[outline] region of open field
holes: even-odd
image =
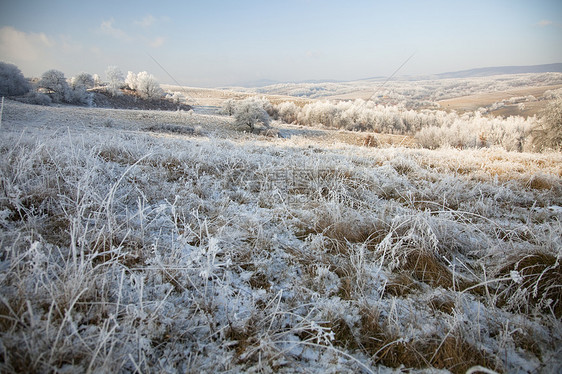
[[[512,98],[521,98],[520,102],[524,104],[524,108],[519,108],[517,103],[504,106],[502,108],[490,110],[490,114],[503,116],[505,117],[515,115],[526,117],[538,114],[544,107],[548,101],[543,96],[546,91],[561,89],[562,85],[556,85],[552,86],[532,87],[516,89],[511,89],[508,91],[484,93],[475,95],[465,96],[444,100],[438,101],[439,105],[446,110],[454,110],[462,113],[470,111],[475,111],[481,108],[489,108],[495,103],[507,101]],[[522,100],[529,95],[534,97],[538,100],[529,102]]]
[[[225,101],[230,99],[235,100],[242,100],[246,98],[254,96],[255,94],[251,92],[246,92],[238,91],[235,89],[215,89],[207,88],[185,87],[174,85],[161,85],[168,92],[179,92],[186,96],[186,104],[191,105],[208,107],[216,109],[221,107]],[[288,101],[305,104],[312,101],[310,100],[284,95],[263,95],[273,103],[278,103]]]
[[[6,101],[0,134],[0,372],[241,372],[364,373],[405,371],[463,373],[477,365],[498,372],[558,373],[562,368],[562,153],[509,152],[498,148],[467,149],[443,148],[432,150],[418,148],[414,138],[395,135],[361,133],[274,123],[282,137],[269,137],[235,131],[232,117],[197,113],[33,106]],[[367,134],[377,141],[365,145]]]

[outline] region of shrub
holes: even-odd
[[[559,97],[549,103],[545,109],[541,112],[541,116],[537,124],[532,131],[533,137],[533,145],[539,150],[551,149],[556,150],[562,149],[562,97]]]
[[[299,109],[294,102],[286,101],[288,102],[283,102],[278,105],[277,104],[277,108],[278,114],[280,119],[287,123],[292,123],[297,121],[297,117]]]
[[[51,98],[48,95],[34,91],[30,91],[21,99],[19,100],[22,102],[35,105],[42,105],[47,106],[51,104],[52,102]]]
[[[232,99],[227,99],[223,104],[221,108],[220,113],[226,115],[230,116],[234,115],[236,107],[236,101]]]
[[[268,114],[264,108],[262,102],[253,98],[249,98],[242,101],[237,105],[234,113],[235,119],[235,124],[242,127],[248,126],[251,132],[254,132],[256,128],[262,126],[269,127],[270,121],[271,120]]]
[[[25,79],[19,68],[15,65],[3,62],[0,62],[0,95],[4,96],[14,96],[23,95],[30,91],[31,87],[30,83]]]

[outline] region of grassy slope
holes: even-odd
[[[341,372],[372,371],[389,367],[441,368],[460,373],[477,364],[502,372],[560,370],[561,323],[562,155],[516,153],[494,150],[426,150],[398,147],[371,148],[340,141],[342,132],[319,132],[286,126],[284,139],[265,138],[231,131],[229,118],[194,114],[72,108],[42,108],[7,102],[1,132],[0,269],[0,368],[4,371],[226,372],[231,371]]]

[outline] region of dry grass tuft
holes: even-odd
[[[443,338],[433,336],[420,340],[407,341],[399,338],[399,336],[388,323],[381,323],[379,319],[379,313],[374,309],[362,308],[360,345],[368,354],[372,355],[375,362],[393,368],[405,367],[421,369],[431,367],[448,370],[454,373],[465,373],[470,367],[478,365],[486,367],[494,367],[493,360],[483,352],[479,350],[463,339],[460,333],[449,333]]]
[[[562,318],[562,267],[560,263],[560,259],[551,254],[542,252],[536,252],[511,261],[508,265],[504,267],[500,270],[500,274],[504,276],[510,276],[513,272],[517,272],[521,278],[520,282],[511,282],[507,289],[502,292],[499,303],[507,305],[511,309],[518,310],[522,310],[528,313],[540,310],[544,312],[552,311],[557,318]]]
[[[403,297],[421,289],[420,285],[416,281],[408,272],[400,272],[391,275],[387,284],[385,288],[386,293],[398,297]]]
[[[98,155],[103,161],[108,162],[114,162],[123,165],[131,165],[135,164],[138,160],[129,152],[125,150],[114,147],[109,147],[100,151]]]
[[[432,298],[429,302],[430,307],[434,310],[437,310],[443,313],[448,314],[452,314],[454,310],[455,305],[455,301],[451,298],[446,296],[437,296]]]
[[[412,251],[408,253],[405,263],[401,267],[403,271],[410,272],[415,279],[428,284],[434,287],[442,287],[447,289],[453,287],[453,274],[433,253],[421,250],[419,251]]]
[[[542,174],[536,174],[531,177],[527,183],[528,187],[534,190],[550,190],[556,187],[559,183],[552,178],[546,175]]]
[[[459,336],[454,336],[450,335],[441,341],[437,340],[432,341],[428,344],[425,342],[418,342],[417,346],[422,351],[424,356],[430,358],[429,364],[438,369],[446,369],[454,373],[466,373],[468,369],[474,366],[493,367],[495,371],[501,370],[495,366],[493,359],[467,342]]]
[[[363,142],[362,145],[366,147],[378,147],[380,146],[380,142],[372,135],[367,135],[363,138]]]

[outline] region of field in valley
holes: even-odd
[[[408,134],[357,131],[274,121],[277,137],[238,131],[231,116],[217,114],[225,101],[256,95],[292,103],[304,119],[306,104],[325,100],[312,85],[298,87],[299,92],[314,92],[314,96],[290,96],[295,86],[280,86],[243,91],[164,87],[184,92],[188,104],[205,108],[175,112],[34,106],[6,100],[0,130],[0,358],[0,372],[206,372],[367,373],[412,371],[465,373],[472,368],[488,368],[488,372],[557,373],[562,369],[562,152],[519,152],[497,145],[461,146],[420,147],[420,139],[413,130]],[[457,83],[426,83],[415,100],[463,107],[468,99],[445,98]],[[536,86],[525,91],[502,90],[516,96],[541,95],[560,86],[560,77],[523,77],[513,78],[512,86],[534,79]],[[400,100],[408,108],[412,87],[404,83],[400,91],[376,93],[374,100]],[[478,116],[467,118],[458,116],[450,123],[502,126],[509,123]],[[349,95],[359,85],[325,85],[330,94]],[[509,98],[478,93],[477,106]],[[388,117],[413,114],[372,106]],[[477,80],[467,94],[489,87],[489,80]],[[358,115],[345,122],[355,126],[364,120]],[[365,110],[366,103],[340,110]],[[530,123],[522,120],[514,123],[522,129]]]

